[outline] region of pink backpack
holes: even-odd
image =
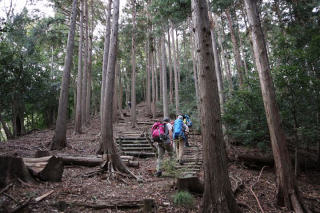
[[[160,122],[157,122],[153,124],[152,129],[152,137],[154,141],[158,141],[158,142],[162,141],[166,139],[165,126],[166,125]]]

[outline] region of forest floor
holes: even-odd
[[[53,193],[38,203],[30,202],[23,212],[141,212],[141,209],[98,209],[100,204],[110,204],[125,201],[140,201],[147,198],[155,199],[158,212],[198,212],[201,204],[201,196],[195,195],[194,207],[181,207],[174,205],[173,196],[176,192],[174,177],[170,176],[155,177],[156,158],[136,158],[140,164],[140,168],[129,168],[133,173],[143,179],[142,183],[119,174],[112,176],[108,173],[92,175],[87,175],[99,168],[95,167],[65,166],[62,182],[39,182],[31,184],[21,183],[15,183],[4,193],[0,193],[0,213],[9,210],[31,198],[39,197],[52,189]],[[283,208],[278,207],[275,202],[276,189],[274,172],[272,168],[265,167],[258,181],[261,170],[251,170],[237,162],[230,162],[228,166],[230,179],[234,188],[236,183],[241,183],[235,195],[237,201],[244,212],[261,212],[250,187],[254,185],[253,190],[265,212],[290,212]],[[23,157],[34,157],[36,150],[48,150],[48,145],[54,135],[54,128],[40,131],[34,131],[22,137],[0,144],[0,155],[15,155]],[[68,124],[67,139],[68,147],[58,152],[50,152],[54,154],[61,153],[71,155],[83,156],[94,155],[99,146],[100,128],[99,117],[94,117],[91,121],[89,126],[84,129],[85,134],[77,135],[73,134],[73,123]],[[301,173],[297,180],[304,201],[312,212],[320,212],[320,172]],[[125,117],[124,125],[120,127],[115,124],[115,131],[126,131],[131,130],[129,117]],[[144,114],[144,107],[139,105],[137,120],[142,121],[151,121]],[[200,136],[194,135],[189,138],[191,144],[201,147]],[[201,170],[198,175],[203,180],[203,171]]]

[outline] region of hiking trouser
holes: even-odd
[[[159,144],[158,142],[157,151],[158,153],[157,164],[156,168],[157,172],[162,171],[162,165],[165,152],[166,151],[167,151],[169,156],[170,156],[170,160],[172,160],[173,156],[172,145],[169,143],[163,143]]]
[[[188,140],[188,135],[186,133],[184,143],[185,148],[186,147],[190,146],[189,145]]]
[[[181,137],[177,138],[179,139],[175,139],[176,150],[177,160],[180,160],[178,161],[182,160],[184,149],[184,139]]]

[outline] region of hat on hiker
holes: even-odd
[[[183,117],[184,116],[180,115],[179,114],[178,119],[183,119]]]
[[[170,118],[166,117],[164,117],[163,121],[166,122],[170,122]]]

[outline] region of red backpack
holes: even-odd
[[[165,140],[166,140],[167,136],[166,135],[165,126],[166,125],[160,122],[157,122],[153,124],[152,129],[152,137],[154,141],[161,142]]]

